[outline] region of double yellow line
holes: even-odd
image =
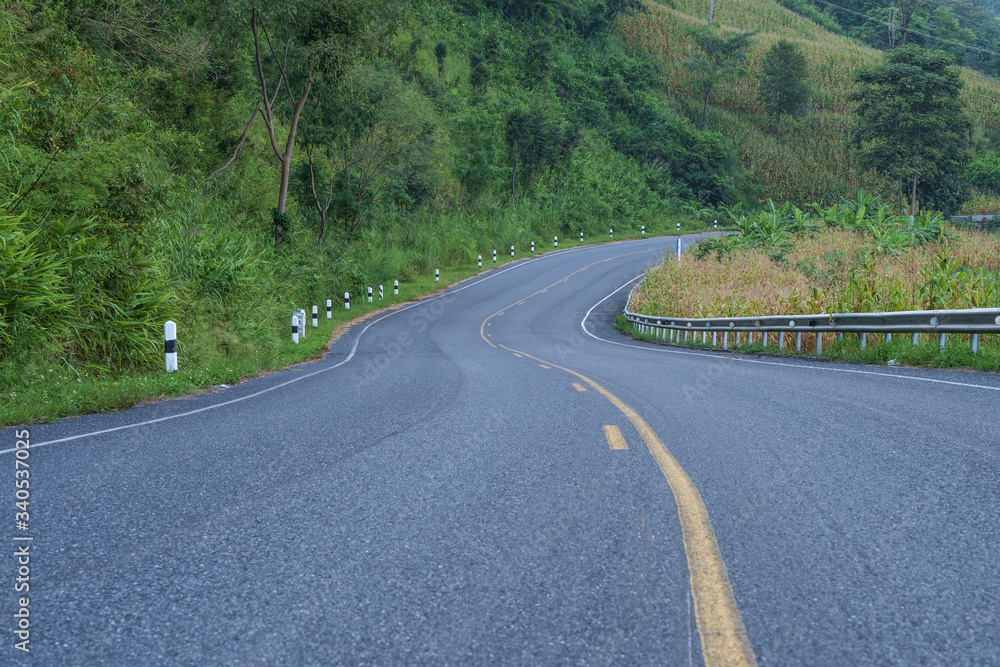
[[[622,412],[636,428],[665,477],[674,497],[681,526],[695,615],[705,664],[712,666],[744,666],[757,664],[741,618],[714,531],[703,500],[693,482],[645,420],[622,400],[594,381],[578,372],[492,341],[485,329],[491,319],[583,271],[597,264],[622,257],[620,256],[595,262],[487,317],[480,326],[481,338],[490,345],[569,373],[597,391]]]

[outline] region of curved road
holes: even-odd
[[[673,237],[563,250],[490,271],[430,298],[354,325],[323,359],[210,394],[31,427],[30,657],[15,648],[17,557],[3,568],[2,664],[87,665],[577,664],[976,665],[1000,664],[1000,443],[996,423],[1000,378],[987,374],[877,368],[696,351],[633,342],[612,331],[611,320],[624,304],[628,283],[677,245]],[[0,430],[10,534],[14,535],[15,428]]]

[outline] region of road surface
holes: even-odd
[[[31,541],[9,541],[11,553],[30,551],[30,656],[16,648],[18,556],[6,560],[2,663],[54,665],[612,664],[909,665],[1000,664],[1000,439],[996,423],[1000,378],[989,374],[872,367],[687,350],[630,341],[610,326],[633,280],[677,245],[674,237],[569,249],[519,261],[456,285],[442,294],[356,324],[337,340],[325,358],[208,394],[30,427]],[[10,534],[15,537],[16,428],[0,431]]]

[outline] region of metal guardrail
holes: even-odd
[[[822,355],[823,333],[835,333],[839,341],[845,333],[858,333],[862,349],[866,346],[868,334],[881,334],[889,341],[893,333],[910,333],[914,344],[918,344],[920,334],[938,334],[939,349],[944,348],[948,334],[969,334],[972,354],[978,354],[980,334],[1000,333],[1000,309],[972,309],[855,313],[790,315],[751,317],[683,318],[647,315],[631,312],[632,292],[623,315],[640,332],[680,344],[682,331],[684,342],[700,331],[703,344],[708,344],[708,334],[712,334],[712,346],[718,346],[718,337],[722,333],[722,349],[728,349],[731,333],[735,345],[740,346],[742,335],[746,334],[746,344],[752,344],[755,335],[759,335],[762,345],[767,346],[769,333],[777,334],[778,348],[783,350],[785,334],[795,334],[795,349],[801,351],[802,333],[816,334],[816,355]]]

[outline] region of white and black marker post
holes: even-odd
[[[345,291],[344,296],[344,303],[345,309],[350,309],[350,299],[349,292]]]
[[[714,221],[714,228],[717,229],[718,223],[717,219],[715,220]]]
[[[176,324],[172,321],[166,321],[164,325],[165,355],[165,368],[166,372],[176,372],[178,368],[177,362],[176,337]]]
[[[511,245],[511,249],[510,251],[511,257],[514,257],[514,245]]]
[[[478,267],[481,268],[482,266],[482,257],[480,253],[478,256]]]
[[[554,247],[558,247],[558,236],[554,236]]]
[[[438,282],[439,280],[439,269],[435,269],[435,282]]]
[[[318,308],[315,304],[312,307],[312,324],[313,328],[318,328]]]
[[[493,251],[493,262],[496,263],[497,259],[497,252],[495,248]]]
[[[613,228],[609,229],[609,237],[612,238],[613,238]]]
[[[328,299],[326,302],[327,319],[331,319],[332,317],[332,300]]]
[[[367,289],[367,291],[368,303],[372,303],[373,299],[373,290],[371,286],[370,285]]]
[[[380,301],[383,300],[384,296],[384,292],[383,285],[379,284],[379,297]]]
[[[394,295],[398,295],[399,293],[399,282],[398,280],[394,280]]]
[[[292,327],[292,338],[293,342],[297,344],[299,341],[299,322],[298,315],[293,311],[291,323]]]
[[[580,242],[583,243],[584,238],[584,234],[581,230],[580,235]]]
[[[645,225],[642,225],[641,228],[641,235],[644,236],[645,236]]]
[[[534,253],[535,251],[535,245],[534,241],[531,241],[531,252]]]

